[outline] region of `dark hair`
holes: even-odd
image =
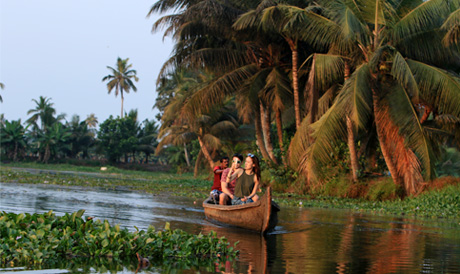
[[[224,160],[228,160],[230,159],[226,156],[225,156],[220,159],[221,164],[223,161]]]
[[[244,158],[241,154],[237,153],[234,153],[236,154],[233,154],[232,158],[237,157],[239,160],[240,158],[240,160],[242,163]]]
[[[259,182],[260,182],[261,176],[261,171],[258,157],[256,155],[249,153],[248,152],[247,156],[252,158],[254,166],[253,167],[253,171],[256,175]]]

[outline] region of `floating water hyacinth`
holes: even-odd
[[[136,253],[147,255],[156,260],[173,259],[188,259],[192,258],[204,261],[208,260],[213,261],[222,257],[229,259],[235,258],[239,252],[223,237],[219,239],[214,231],[206,235],[201,234],[197,235],[190,234],[178,229],[174,230],[170,229],[170,224],[166,223],[165,229],[157,232],[154,227],[149,227],[147,231],[136,229],[136,232],[129,232],[127,228],[121,229],[118,225],[110,226],[107,220],[95,220],[91,217],[83,218],[84,209],[79,211],[59,217],[51,211],[43,214],[20,214],[1,212],[0,217],[0,267],[25,266],[51,266],[57,262],[66,260],[70,257],[75,258],[108,258],[121,261],[136,258]]]

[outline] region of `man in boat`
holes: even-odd
[[[219,196],[222,192],[221,183],[221,179],[223,171],[228,167],[229,162],[229,158],[225,156],[220,159],[220,165],[216,166],[213,171],[214,172],[214,176],[213,185],[211,189],[211,193],[210,194],[213,199],[215,203],[219,200]]]
[[[235,153],[232,157],[232,164],[231,168],[228,168],[223,171],[222,176],[221,182],[222,192],[220,195],[219,200],[219,204],[222,205],[230,205],[231,203],[231,198],[229,198],[233,195],[236,182],[236,178],[232,180],[229,182],[227,182],[227,178],[228,174],[232,168],[236,170],[242,169],[241,166],[243,160],[243,156],[239,153]]]
[[[234,169],[233,166],[227,176],[227,182],[237,179],[234,192],[232,195],[230,195],[232,205],[237,205],[244,204],[257,201],[259,198],[256,193],[259,187],[261,176],[261,172],[258,158],[256,155],[249,153],[245,161],[244,169]]]

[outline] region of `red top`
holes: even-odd
[[[227,186],[228,190],[233,194],[234,193],[234,189],[236,184],[237,178],[235,178],[235,179],[228,183]],[[228,173],[230,172],[231,168],[226,168],[222,173],[222,181],[227,180]]]
[[[224,168],[221,166],[216,166],[213,171],[214,171],[214,178],[213,185],[211,189],[212,190],[216,189],[217,190],[222,191],[221,184],[221,179],[222,173],[216,173],[217,170],[221,170]]]

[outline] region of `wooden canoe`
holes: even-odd
[[[272,201],[271,194],[271,188],[268,187],[264,195],[256,202],[240,205],[217,205],[212,202],[210,198],[206,199],[203,204],[205,215],[208,220],[233,226],[251,230],[262,233],[265,233],[273,229],[276,225],[278,220],[277,217],[277,212],[281,210],[276,203]]]

